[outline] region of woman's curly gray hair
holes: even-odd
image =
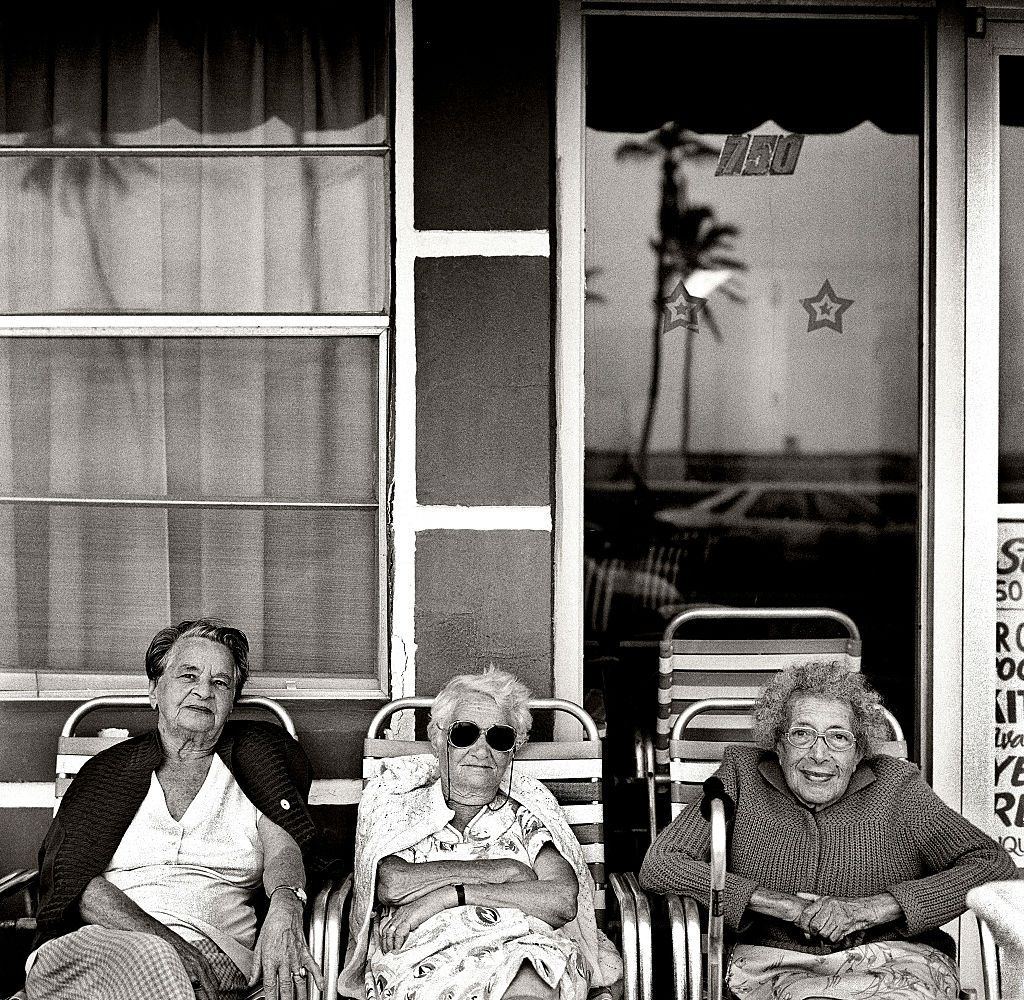
[[[433,704],[427,730],[428,738],[437,750],[445,744],[447,730],[452,723],[459,720],[459,708],[466,695],[480,694],[491,698],[504,713],[517,733],[515,750],[526,744],[532,723],[532,715],[528,707],[531,691],[512,675],[492,666],[477,674],[464,674],[453,677],[437,695]]]
[[[842,663],[835,660],[793,665],[779,673],[765,688],[754,710],[753,734],[755,743],[763,749],[774,749],[789,726],[789,707],[793,698],[800,695],[815,695],[827,697],[846,703],[851,707],[854,731],[859,749],[865,757],[874,756],[878,742],[886,738],[888,727],[882,711],[881,698],[860,673],[851,671]]]

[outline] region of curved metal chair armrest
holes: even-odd
[[[309,949],[314,960],[323,973],[324,967],[324,961],[326,917],[329,900],[332,893],[336,891],[339,883],[335,880],[329,880],[320,890],[315,898],[310,916],[309,933]],[[316,986],[314,982],[310,981],[307,988],[309,1000],[321,1000],[321,992]]]
[[[342,940],[342,921],[345,905],[352,891],[352,875],[348,875],[332,892],[327,902],[324,938],[324,957],[325,999],[332,1000],[337,996],[338,982],[343,961]]]
[[[36,929],[36,918],[31,915],[35,910],[39,871],[31,869],[22,869],[10,873],[0,878],[0,900],[12,900],[24,894],[24,910],[22,916],[13,916],[0,920],[0,930],[24,933],[34,933]]]
[[[639,937],[636,907],[636,899],[633,892],[620,873],[611,873],[608,877],[608,884],[613,891],[619,909],[622,932],[621,946],[623,962],[623,970],[624,1000],[639,1000],[640,980]]]
[[[725,805],[719,797],[710,800],[710,850],[711,884],[708,906],[708,932],[707,955],[708,959],[707,988],[708,1000],[722,1000],[724,969],[724,925],[723,898],[726,869],[726,830]]]
[[[980,949],[985,1000],[999,1000],[1002,994],[1000,959],[998,945],[988,925],[981,916],[976,913],[980,939]]]
[[[638,727],[634,731],[634,748],[636,779],[644,781],[646,790],[648,834],[652,844],[657,834],[656,801],[656,783],[654,741],[650,734]]]
[[[38,871],[33,869],[20,869],[0,877],[0,898],[29,888],[38,878]]]
[[[639,992],[641,1000],[653,1000],[653,942],[651,908],[649,897],[641,887],[636,874],[628,871],[622,877],[628,888],[633,893],[637,925],[637,940],[639,964]]]

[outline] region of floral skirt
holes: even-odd
[[[587,970],[577,945],[568,935],[517,909],[465,905],[441,911],[412,932],[400,950],[381,952],[376,918],[371,932],[366,968],[366,1000],[500,1000],[523,963],[528,962],[549,987],[557,987],[559,1000],[585,1000],[588,990]]]
[[[816,955],[758,945],[738,944],[733,949],[726,977],[727,986],[740,1000],[810,1000],[815,997],[833,1000],[872,1000],[879,997],[888,1000],[957,1000],[960,987],[955,961],[933,947],[911,942],[893,941],[865,944],[827,955]]]

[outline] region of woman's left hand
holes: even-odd
[[[324,984],[323,976],[306,945],[303,933],[302,904],[294,894],[286,890],[275,892],[272,896],[267,914],[256,942],[253,969],[249,982],[250,987],[262,980],[266,1000],[304,1000],[307,996],[307,983],[311,977],[322,992]]]
[[[432,917],[443,910],[456,905],[455,893],[452,887],[446,886],[434,890],[418,899],[392,909],[390,913],[382,918],[379,926],[381,947],[384,952],[401,949],[411,932]]]

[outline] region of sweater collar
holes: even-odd
[[[758,770],[767,783],[802,807],[807,808],[792,792],[787,783],[777,756],[774,752],[765,752],[758,764]],[[830,808],[873,783],[877,779],[874,771],[866,760],[861,760],[854,772],[846,789],[841,797],[823,808]]]

